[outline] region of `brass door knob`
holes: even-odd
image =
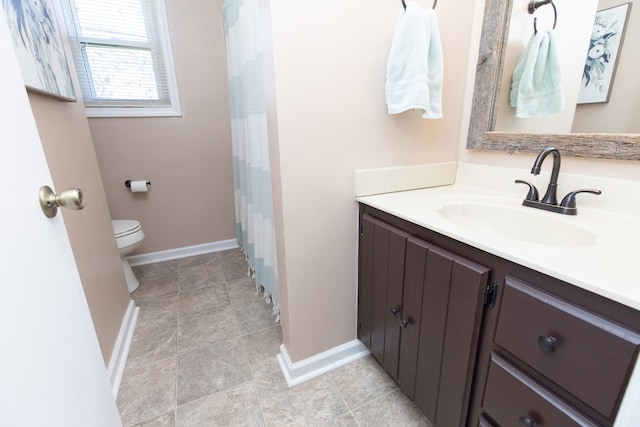
[[[49,186],[41,186],[39,193],[40,204],[45,215],[50,218],[56,216],[58,207],[64,207],[75,210],[81,210],[84,206],[84,200],[82,191],[78,188],[74,188],[64,191],[57,196]]]

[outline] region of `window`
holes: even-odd
[[[88,117],[167,116],[179,116],[180,112],[167,27],[164,0],[65,0],[64,5],[74,60]]]

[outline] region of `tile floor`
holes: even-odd
[[[282,338],[280,326],[274,322],[270,306],[255,291],[254,279],[247,277],[247,266],[241,250],[230,250],[133,268],[142,285],[131,296],[141,308],[117,401],[124,426],[361,426],[430,426],[428,422],[375,361],[370,357],[362,359],[292,388],[287,387],[276,360]]]

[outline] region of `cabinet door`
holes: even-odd
[[[449,293],[449,300],[443,349],[443,357],[440,374],[440,386],[438,396],[436,423],[437,427],[454,426],[465,426],[468,412],[473,377],[475,370],[484,310],[484,297],[490,277],[490,269],[474,262],[457,256],[452,256],[453,264]]]
[[[483,310],[483,299],[490,272],[488,268],[465,259],[414,237],[410,237],[407,242],[403,304],[403,320],[409,322],[402,331],[400,358],[399,385],[429,419],[437,425],[448,426],[464,425],[476,355]]]
[[[359,338],[370,348],[371,352],[393,378],[397,380],[399,346],[400,340],[400,317],[403,290],[405,250],[408,234],[398,229],[364,214],[362,221],[359,297]]]

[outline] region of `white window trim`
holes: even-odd
[[[182,116],[179,98],[178,88],[172,52],[165,0],[156,0],[158,4],[157,13],[157,22],[159,27],[158,36],[158,40],[162,48],[168,89],[171,101],[171,106],[165,107],[144,107],[130,106],[126,107],[104,106],[89,106],[85,105],[86,116],[92,118],[142,117],[178,117]]]

